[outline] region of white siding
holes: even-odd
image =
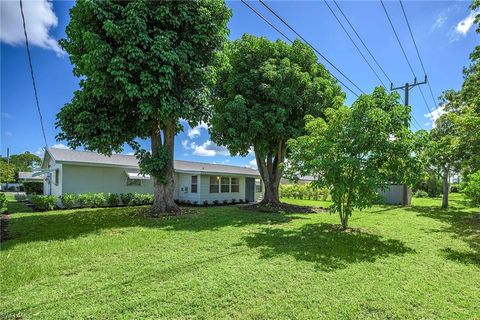
[[[239,178],[239,192],[226,192],[210,193],[210,175],[201,175],[199,189],[201,196],[201,204],[206,200],[211,204],[214,200],[218,200],[221,204],[225,200],[231,202],[233,198],[237,201],[240,199],[245,200],[245,176],[227,175],[219,175],[219,177],[235,177]]]
[[[50,170],[58,170],[58,184],[54,184],[55,176],[55,171],[51,171],[53,172],[47,174],[47,179],[44,180],[43,191],[45,195],[49,195],[49,194],[58,196],[62,194],[63,178],[63,165],[55,162],[50,156],[46,167]]]
[[[190,201],[193,203],[196,201],[199,205],[201,201],[200,192],[200,186],[201,182],[200,175],[183,173],[175,173],[178,178],[175,182],[175,188],[177,195],[178,200]],[[191,177],[196,175],[198,177],[197,180],[198,185],[197,188],[197,193],[191,193]]]

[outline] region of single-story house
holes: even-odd
[[[59,196],[66,193],[149,193],[153,193],[153,181],[150,176],[139,174],[138,160],[132,155],[115,154],[107,156],[91,152],[52,148],[48,148],[45,153],[42,165],[42,173],[46,175],[44,182],[44,193]],[[217,201],[221,203],[225,200],[231,203],[232,199],[253,202],[261,200],[263,193],[263,185],[258,171],[250,168],[227,165],[175,160],[174,165],[175,174],[174,179],[175,186],[173,199],[202,204],[207,200],[209,204]]]
[[[19,172],[18,175],[18,180],[21,182],[43,182],[45,178],[44,175],[34,175],[34,173],[32,172]]]

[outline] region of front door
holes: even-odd
[[[255,200],[255,178],[246,178],[245,189],[245,197],[247,202],[254,202]]]

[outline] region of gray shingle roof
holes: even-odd
[[[92,152],[86,151],[81,151],[66,149],[48,148],[48,151],[55,161],[60,162],[86,163],[91,164],[108,165],[125,167],[138,168],[138,160],[132,155],[114,154],[110,156],[107,156]],[[258,171],[250,168],[228,165],[216,164],[179,160],[175,160],[174,165],[175,171],[181,171],[213,173],[218,173],[235,174],[256,176],[260,175]]]
[[[43,175],[33,176],[33,172],[19,172],[18,174],[18,178],[21,180],[27,179],[32,180],[38,180],[40,181],[44,179]]]

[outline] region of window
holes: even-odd
[[[133,179],[127,178],[127,183],[126,181],[127,186],[141,186],[141,180],[139,179]]]
[[[198,177],[196,176],[192,176],[191,179],[191,193],[197,193],[198,185]]]
[[[54,184],[57,185],[59,184],[59,169],[56,169],[54,172]]]
[[[221,180],[221,191],[222,193],[226,193],[230,192],[230,178],[226,177],[222,177]]]
[[[239,178],[233,178],[232,176],[231,181],[231,191],[232,193],[237,192],[239,192]]]
[[[218,193],[219,191],[219,177],[215,177],[211,176],[210,179],[210,193]]]
[[[260,179],[255,179],[255,189],[257,193],[263,192],[262,191],[262,184]]]

